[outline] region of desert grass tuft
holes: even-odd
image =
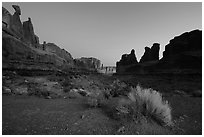
[[[150,88],[146,89],[144,89],[140,86],[138,84],[136,88],[131,88],[131,92],[128,95],[128,97],[134,105],[135,109],[143,114],[143,115],[148,116],[152,118],[158,122],[163,125],[171,125],[172,123],[171,108],[168,102],[169,101],[164,101],[161,94],[158,92]]]

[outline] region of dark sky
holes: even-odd
[[[68,2],[64,3],[51,2],[41,3],[43,2],[34,3],[28,2],[26,3],[2,3],[3,7],[7,8],[13,15],[14,10],[13,10],[11,5],[16,4],[20,6],[22,14],[21,17],[21,21],[25,21],[29,17],[31,17],[35,32],[39,36],[41,44],[44,41],[54,43],[70,52],[74,58],[82,57],[95,57],[101,60],[104,65],[115,65],[116,61],[120,60],[122,54],[126,53],[130,53],[131,49],[135,49],[137,60],[139,61],[144,52],[144,46],[150,46],[156,42],[161,44],[160,57],[161,59],[165,45],[167,45],[170,39],[187,31],[189,31],[202,28],[202,3],[167,3],[169,2],[160,3],[156,2],[152,3],[147,2],[143,3],[142,2],[124,3],[100,3],[102,2],[94,3],[72,3]]]

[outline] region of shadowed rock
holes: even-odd
[[[151,50],[149,47],[145,47],[145,52],[143,56],[141,58],[140,63],[142,63],[152,61],[158,61],[159,59],[159,54],[160,46],[159,45],[161,44],[157,43],[154,43],[152,47],[151,46]]]
[[[31,18],[28,18],[28,21],[23,22],[23,27],[24,35],[24,39],[29,43],[33,45],[39,44],[39,38],[35,35],[32,22],[31,23]]]
[[[136,50],[132,49],[130,54],[123,54],[120,61],[116,64],[121,65],[129,65],[133,64],[138,63],[135,55],[135,51]]]
[[[159,44],[155,42],[151,48],[147,47],[145,47],[145,52],[141,59],[139,64],[131,64],[131,65],[127,63],[127,54],[123,55],[121,60],[117,63],[117,71],[116,69],[117,74],[159,74],[163,73],[174,74],[201,74],[202,72],[202,31],[200,30],[192,30],[194,31],[184,33],[179,36],[174,37],[174,39],[170,40],[169,44],[165,46],[165,50],[163,53],[163,58],[159,60]]]
[[[23,35],[24,37],[23,32],[23,26],[20,19],[21,12],[20,7],[16,5],[12,5],[12,6],[15,10],[15,12],[12,17],[11,20],[11,30],[17,35],[19,39],[23,39]]]
[[[21,10],[19,6],[17,5],[13,5],[11,6],[15,9],[15,13],[19,15],[21,15]]]
[[[174,37],[174,39],[170,40],[169,44],[167,46],[166,44],[165,50],[163,53],[163,57],[160,62],[162,64],[161,67],[170,68],[189,69],[200,69],[201,71],[202,65],[202,31],[200,30],[192,30],[194,31],[184,33],[179,36]]]
[[[124,69],[128,66],[134,65],[139,63],[138,62],[135,55],[135,51],[136,50],[132,49],[130,54],[123,54],[120,61],[116,63],[116,71],[118,72],[120,72],[118,71],[123,72]]]
[[[15,11],[14,15],[11,15],[8,11],[8,10],[2,7],[2,68],[4,69],[8,69],[13,68],[11,69],[35,70],[54,70],[59,68],[62,69],[66,69],[72,67],[73,67],[73,59],[70,53],[65,50],[60,48],[56,45],[51,43],[46,44],[45,42],[43,48],[43,44],[39,44],[39,38],[36,34],[35,36],[33,25],[30,18],[22,24],[20,19],[21,11],[19,6],[15,5],[12,6],[15,10]]]
[[[9,11],[3,7],[2,8],[2,27],[10,28],[11,19],[11,15]]]
[[[73,66],[73,59],[70,53],[63,49],[62,49],[53,43],[46,43],[48,44],[45,43],[43,44],[45,49],[46,46],[46,51],[50,53],[57,54],[55,55],[59,56],[62,60],[63,58],[64,64],[68,64],[72,66]]]
[[[99,69],[101,65],[101,61],[95,58],[89,57],[91,58],[81,57],[83,58],[74,59],[74,63],[77,67],[84,68],[92,70],[93,69]]]
[[[171,59],[174,55],[182,53],[182,52],[191,51],[201,50],[202,48],[202,31],[198,30],[194,30],[194,31],[183,33],[182,35],[175,37],[173,38],[175,39],[170,40],[169,44],[167,46],[166,44],[165,51],[163,53],[163,59]]]

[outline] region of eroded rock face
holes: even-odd
[[[11,19],[11,15],[12,16],[8,10],[3,7],[2,8],[2,27],[10,28]]]
[[[14,69],[22,69],[31,70],[36,69],[43,70],[64,69],[69,68],[73,66],[73,59],[70,53],[58,47],[57,45],[50,43],[39,44],[39,38],[36,34],[35,36],[33,25],[30,18],[22,24],[20,19],[21,11],[19,6],[15,5],[13,6],[15,12],[13,16],[4,8],[2,8],[2,63],[2,68],[5,69],[11,68]]]
[[[89,57],[91,58],[81,57],[83,58],[75,59],[74,58],[74,63],[77,67],[89,69],[96,69],[100,68],[101,65],[101,61],[95,58]]]
[[[165,50],[163,53],[163,57],[161,61],[165,67],[168,68],[172,67],[182,69],[201,69],[202,67],[202,31],[200,30],[194,30],[190,32],[186,32],[180,35],[181,36],[174,37],[174,39],[170,40],[169,44],[165,46]]]
[[[118,64],[123,65],[129,65],[133,64],[138,63],[135,55],[135,51],[136,50],[132,49],[130,54],[123,54],[120,61],[119,60]]]
[[[31,23],[31,18],[28,18],[28,21],[23,22],[23,27],[24,37],[25,41],[26,41],[32,44],[33,45],[39,44],[39,38],[35,35],[32,22]]]
[[[126,71],[124,69],[128,66],[138,64],[138,62],[135,55],[135,51],[136,50],[132,49],[130,54],[123,54],[120,61],[116,63],[116,72],[122,71]]]
[[[44,44],[44,49],[47,51],[51,53],[53,53],[62,58],[63,60],[64,58],[64,63],[69,63],[67,64],[73,65],[73,59],[70,53],[65,50],[60,48],[56,45],[53,43],[46,43],[48,44],[44,43],[43,46]]]
[[[170,42],[169,44],[165,46],[165,51],[163,53],[163,59],[168,59],[173,58],[171,57],[177,54],[179,54],[183,52],[192,51],[197,51],[202,49],[202,31],[198,30],[194,30],[194,31],[183,33],[182,35],[175,37],[173,38],[175,39],[170,40]]]
[[[21,12],[20,7],[16,5],[12,5],[12,6],[15,10],[15,12],[12,16],[11,21],[11,30],[17,35],[19,39],[23,39],[23,35],[24,37],[23,32],[23,26],[20,19]]]
[[[21,15],[21,10],[19,6],[17,5],[13,5],[11,6],[15,9],[15,13],[19,15]]]
[[[152,61],[158,61],[159,60],[159,56],[160,44],[158,43],[154,43],[152,47],[151,48],[147,47],[145,47],[145,52],[143,56],[141,58],[140,63],[142,63]]]

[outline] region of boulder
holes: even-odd
[[[2,94],[12,94],[12,92],[10,88],[3,86],[2,89]]]

